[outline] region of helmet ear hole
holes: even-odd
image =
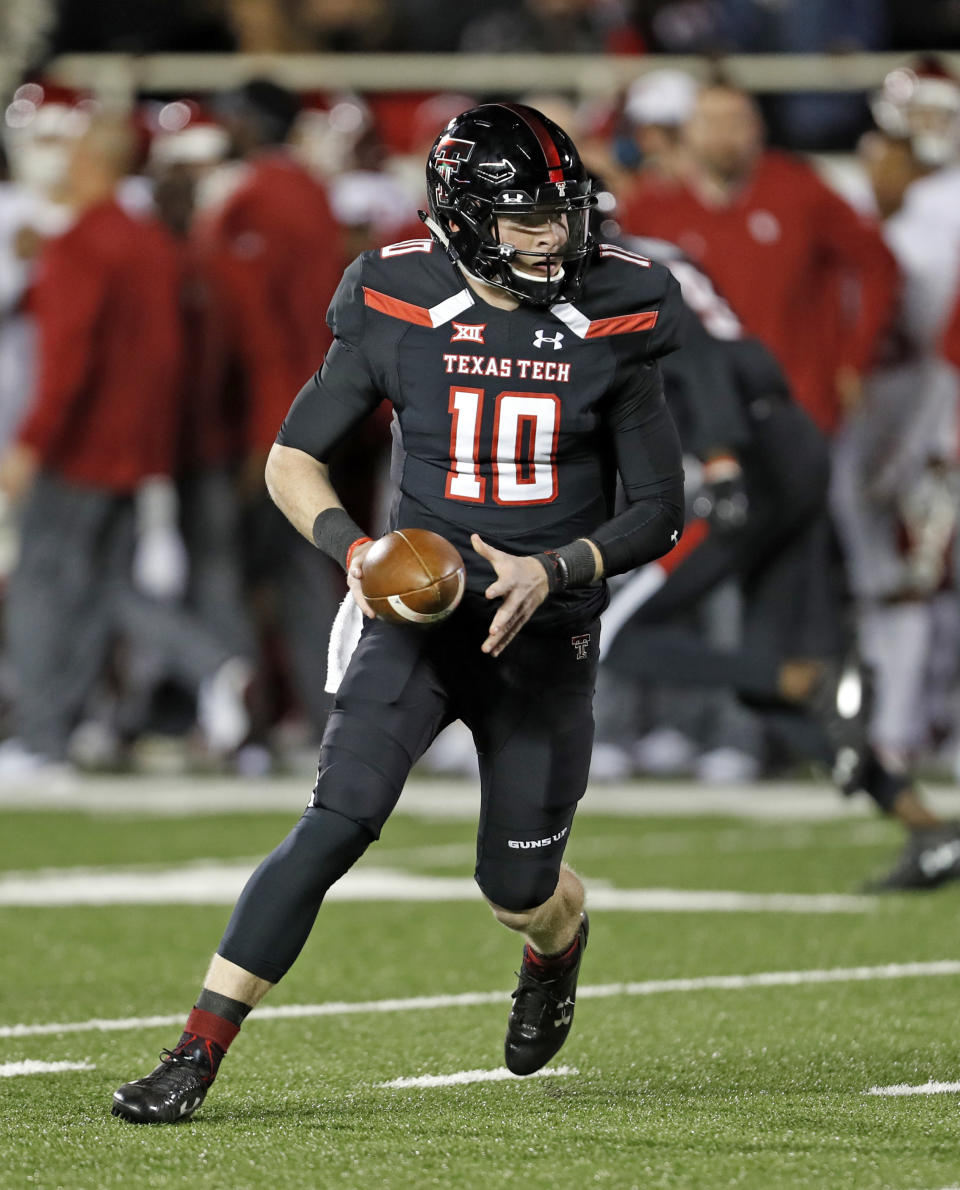
[[[489,219],[492,213],[492,203],[488,200],[469,194],[465,194],[457,205],[457,209],[472,222],[479,225]]]

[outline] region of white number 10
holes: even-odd
[[[543,504],[552,502],[557,496],[556,454],[560,414],[560,400],[555,394],[506,392],[499,393],[495,400],[492,461],[494,502],[498,504]],[[451,387],[448,408],[451,415],[450,465],[445,488],[447,498],[481,504],[486,499],[486,481],[479,469],[479,438],[485,391],[477,388]]]

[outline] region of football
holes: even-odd
[[[396,623],[429,626],[443,620],[455,610],[463,595],[465,583],[465,565],[457,549],[442,536],[427,530],[413,528],[395,530],[376,541],[363,557],[361,586],[364,597],[378,618]]]

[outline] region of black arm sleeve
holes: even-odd
[[[329,350],[321,368],[300,391],[283,421],[276,440],[279,444],[299,449],[326,463],[337,444],[378,405],[381,398],[360,351],[342,339],[336,339]]]
[[[662,556],[676,544],[683,527],[683,471],[679,438],[665,402],[659,365],[654,361],[632,366],[608,413],[617,465],[628,506],[589,535],[601,552],[606,576],[618,574]]]

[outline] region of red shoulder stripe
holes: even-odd
[[[617,316],[591,321],[584,337],[588,339],[592,338],[650,330],[656,325],[658,318],[658,311],[649,311],[632,314]]]
[[[390,316],[396,318],[419,325],[433,327],[433,321],[429,310],[387,295],[364,286],[363,288],[365,305]]]

